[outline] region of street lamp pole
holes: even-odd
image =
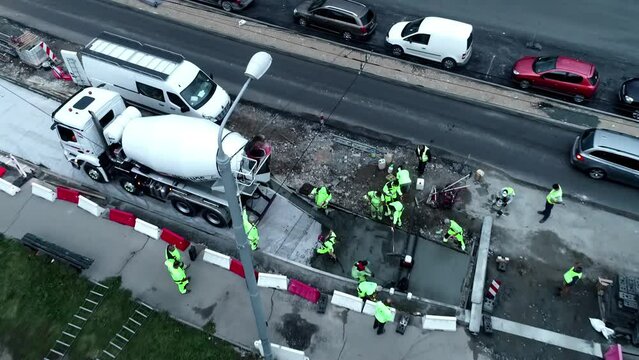
[[[244,271],[246,283],[257,328],[259,338],[260,338],[265,360],[273,360],[271,346],[268,336],[267,322],[254,274],[254,268],[247,236],[243,228],[243,223],[237,183],[231,169],[230,158],[224,151],[222,147],[223,129],[251,80],[261,78],[271,65],[272,59],[267,52],[259,52],[254,54],[246,68],[245,74],[248,78],[241,89],[223,120],[218,135],[218,143],[217,162],[223,185],[228,206],[230,212],[236,245]]]

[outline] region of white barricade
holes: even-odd
[[[5,180],[0,178],[0,190],[4,191],[5,192],[11,196],[13,196],[19,192],[20,188]]]
[[[351,295],[335,290],[331,300],[331,304],[338,306],[344,307],[353,311],[362,312],[363,304],[363,300],[355,296]]]
[[[135,230],[152,238],[156,240],[160,238],[161,230],[160,228],[154,225],[142,220],[138,218],[136,218],[134,229]]]
[[[422,325],[423,329],[428,330],[456,331],[457,327],[457,321],[456,317],[452,316],[425,315],[422,319]]]
[[[78,207],[79,207],[97,217],[101,216],[104,213],[105,209],[99,206],[99,205],[85,197],[81,195],[79,196]]]
[[[260,272],[258,277],[257,286],[263,287],[274,288],[282,290],[288,290],[288,281],[287,277],[283,275],[263,273]]]
[[[367,300],[364,305],[362,312],[363,313],[369,315],[374,316],[375,312],[376,304],[378,302]],[[389,322],[394,322],[395,320],[396,313],[396,309],[392,307],[390,307],[390,308],[392,315],[392,320]]]
[[[32,182],[32,194],[36,196],[40,197],[48,201],[53,202],[56,200],[57,196],[56,191],[35,182]]]
[[[307,357],[306,357],[304,352],[299,350],[293,349],[283,346],[277,344],[271,343],[271,347],[272,353],[274,358],[278,360],[311,360]],[[263,357],[264,355],[262,345],[260,340],[254,341],[254,345],[258,350]]]
[[[221,267],[227,270],[231,269],[230,268],[231,258],[228,256],[209,249],[205,249],[204,252],[203,259],[204,261]]]

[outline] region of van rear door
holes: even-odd
[[[67,69],[73,80],[77,85],[84,86],[91,86],[89,79],[78,57],[77,52],[70,51],[66,50],[61,50],[61,56],[65,63]]]

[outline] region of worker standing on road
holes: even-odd
[[[501,189],[500,194],[500,198],[502,202],[502,206],[505,206],[512,202],[513,198],[514,200],[515,193],[514,189],[511,187],[505,187]]]
[[[246,208],[244,208],[242,214],[243,222],[243,226],[244,230],[247,235],[251,250],[256,251],[259,247],[259,233],[256,225],[250,222],[247,213]]]
[[[444,235],[443,242],[446,244],[451,236],[455,238],[459,241],[460,245],[462,251],[465,251],[466,248],[463,235],[463,229],[456,221],[449,219],[445,219],[444,222],[447,225],[449,225],[449,228],[446,234]]]
[[[319,254],[328,254],[332,260],[337,261],[337,259],[334,251],[334,247],[337,241],[337,238],[335,233],[331,228],[326,235],[321,234],[318,238],[320,245],[315,251]]]
[[[562,194],[562,190],[559,184],[553,184],[552,188],[546,197],[545,207],[543,211],[538,211],[538,215],[539,214],[543,215],[543,218],[538,223],[543,223],[547,220],[551,213],[552,209],[554,205],[563,203]]]
[[[383,205],[384,201],[382,192],[378,191],[369,191],[363,198],[369,200],[370,204],[371,216],[373,219],[377,219],[382,220],[383,209]]]
[[[410,177],[409,171],[402,165],[401,165],[397,167],[396,178],[400,187],[401,191],[403,194],[407,194],[409,192],[411,185],[412,181]]]
[[[368,264],[369,264],[367,260],[362,260],[355,262],[351,270],[351,276],[355,279],[360,283],[366,281],[370,277],[374,277],[373,272],[369,269]]]
[[[376,295],[377,290],[378,292],[378,284],[374,282],[366,281],[359,283],[357,289],[358,297],[364,300],[368,300],[375,301]]]
[[[385,183],[385,184],[382,190],[382,192],[384,196],[384,202],[389,203],[396,200],[398,197],[402,195],[401,189],[397,180],[392,180]]]
[[[173,244],[169,244],[166,249],[165,252],[165,260],[167,260],[172,259],[178,261],[176,262],[181,262],[181,253]],[[190,265],[185,265],[184,267],[185,271],[189,266]]]
[[[382,335],[385,331],[384,327],[387,322],[393,320],[393,314],[388,306],[392,304],[390,299],[387,299],[383,302],[379,300],[376,304],[375,313],[374,317],[375,317],[373,329],[377,329],[377,335]]]
[[[563,278],[563,285],[560,291],[560,294],[562,297],[568,295],[572,286],[573,286],[582,278],[583,274],[583,268],[579,263],[575,263],[575,265],[568,270],[568,271],[564,273]]]
[[[314,200],[316,205],[318,209],[324,210],[326,213],[330,200],[332,199],[332,195],[330,191],[327,187],[323,186],[319,188],[315,187],[309,195],[314,196]]]
[[[416,153],[418,160],[418,173],[417,171],[418,176],[422,177],[424,173],[426,164],[430,159],[430,150],[427,146],[423,145],[418,145],[416,149]]]
[[[400,227],[402,226],[402,222],[401,217],[403,213],[404,208],[403,204],[399,201],[395,201],[388,204],[387,203],[386,212],[386,216],[391,216],[392,221],[392,225],[393,229],[396,226]]]
[[[173,280],[176,284],[180,293],[183,294],[190,292],[187,288],[190,279],[191,278],[187,277],[183,263],[180,262],[174,259],[168,259],[164,262]]]

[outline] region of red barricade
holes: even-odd
[[[6,172],[7,171],[6,168],[2,167],[0,167],[0,177],[2,177]]]
[[[294,279],[289,279],[288,291],[293,294],[297,295],[304,298],[313,303],[317,303],[319,300],[321,294],[320,294],[319,290],[313,287]]]
[[[185,239],[181,236],[175,233],[168,229],[163,228],[161,232],[160,238],[166,242],[173,245],[181,251],[185,251],[189,246],[190,242]]]
[[[109,214],[109,220],[119,223],[123,225],[134,227],[135,225],[136,217],[134,214],[120,210],[116,209],[110,209]]]
[[[57,199],[70,202],[77,204],[79,201],[79,197],[80,193],[76,190],[58,186],[56,190],[57,192]]]
[[[239,260],[232,258],[231,261],[229,270],[237,275],[241,276],[243,278],[245,277],[245,273],[244,270],[243,265]],[[257,281],[259,274],[256,270],[255,273],[255,277]]]

